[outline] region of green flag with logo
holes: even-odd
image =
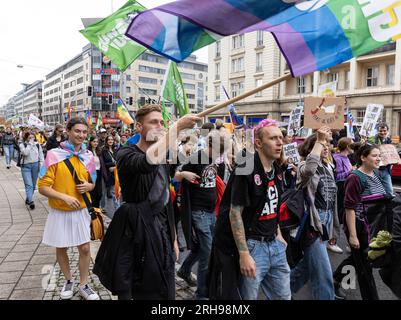
[[[161,94],[163,98],[173,103],[177,109],[180,116],[184,116],[185,114],[189,113],[189,111],[186,94],[185,93],[183,83],[176,63],[170,60],[169,63],[164,81],[163,83],[162,94]]]
[[[125,71],[130,64],[147,49],[146,48],[126,37],[125,33],[132,19],[134,14],[145,10],[147,9],[134,0],[129,0],[126,4],[117,11],[108,17],[93,24],[80,31],[84,36],[116,65],[121,71]]]

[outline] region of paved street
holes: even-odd
[[[20,170],[14,163],[11,169],[7,170],[4,164],[4,158],[0,156],[0,300],[59,300],[60,294],[64,279],[56,262],[55,249],[41,244],[42,235],[48,212],[47,199],[35,192],[36,209],[31,211],[25,205],[25,192]],[[101,298],[105,300],[116,299],[100,283],[97,277],[91,273],[90,278],[90,284],[99,294]],[[193,289],[189,288],[182,280],[177,279],[176,283],[177,291],[177,299],[190,299],[193,295]],[[76,249],[70,249],[69,254],[72,273],[75,279],[79,281],[78,268],[78,253]],[[91,244],[92,258],[91,269],[100,242],[96,241]],[[80,299],[76,288],[76,292],[73,299]]]
[[[14,166],[10,170],[6,169],[3,162],[5,158],[0,158],[0,299],[5,300],[9,299],[14,300],[30,299],[39,300],[58,300],[61,287],[64,283],[64,279],[55,260],[55,249],[41,244],[42,234],[48,211],[47,199],[37,193],[35,197],[36,209],[31,211],[24,204],[25,194],[20,169]],[[97,277],[91,273],[89,282],[104,300],[116,299],[100,283]],[[193,288],[189,288],[182,280],[176,279],[177,299],[192,299],[194,292]],[[375,270],[376,281],[381,299],[397,299],[383,283]],[[70,249],[69,253],[73,277],[78,281],[78,254],[76,249]],[[330,254],[333,270],[346,256],[346,254]],[[359,288],[347,290],[347,300],[360,300]],[[294,299],[310,299],[310,288],[308,285],[296,295]],[[92,242],[92,266],[100,242]],[[345,237],[341,236],[340,246],[345,249]],[[81,299],[76,292],[73,299]],[[185,255],[180,258],[181,262]],[[196,265],[193,271],[196,272]]]

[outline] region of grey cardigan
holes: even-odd
[[[41,146],[39,145],[33,144],[33,145],[28,143],[26,147],[25,147],[24,143],[20,143],[20,146],[19,144],[21,154],[23,155],[22,164],[27,164],[34,163],[38,162],[43,163],[44,159],[43,151]]]
[[[297,178],[297,186],[306,186],[308,195],[311,203],[310,212],[310,223],[312,227],[322,235],[323,234],[323,230],[322,226],[317,209],[315,206],[315,197],[319,180],[319,175],[317,174],[317,170],[319,166],[323,166],[320,157],[312,154],[309,154],[306,159],[307,160],[301,162],[298,169]],[[333,213],[333,217],[331,226],[327,226],[330,239],[334,238],[339,239],[340,229],[337,210],[337,201],[336,199]],[[330,170],[330,174],[332,175],[334,180],[334,174],[332,170]]]

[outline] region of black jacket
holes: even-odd
[[[3,136],[2,141],[2,145],[14,145],[16,144],[16,140],[13,134],[11,132],[10,134],[6,133]]]
[[[387,266],[383,268],[379,271],[381,277],[383,281],[392,291],[397,297],[401,299],[401,197],[397,196],[392,202],[393,206],[393,215],[392,234],[393,240],[392,242],[391,263]]]
[[[115,154],[110,153],[108,149],[104,148],[102,152],[102,156],[105,166],[107,170],[107,180],[105,180],[106,186],[113,186],[115,183],[114,173],[113,173],[108,170],[112,167],[116,167],[116,165]]]
[[[240,299],[239,291],[238,289],[240,276],[239,263],[239,256],[233,235],[230,222],[229,215],[231,205],[231,196],[232,182],[235,175],[233,172],[228,182],[224,193],[215,227],[212,251],[210,259],[209,270],[209,297],[212,299],[231,299],[235,300]],[[242,216],[246,236],[257,221],[258,215],[263,209],[266,203],[267,181],[264,169],[257,152],[254,155],[250,154],[245,158],[253,157],[254,169],[252,173],[246,176],[246,182],[248,186],[249,206],[244,209]],[[279,199],[277,208],[280,208],[280,198],[283,190],[282,179],[282,173],[278,165],[274,164],[276,174],[275,180],[279,194]],[[247,160],[243,164],[239,164],[233,171],[236,173],[245,167]],[[254,182],[257,174],[261,179],[262,183],[258,185]]]
[[[64,137],[62,135],[60,142],[58,142],[55,135],[52,135],[47,141],[46,145],[46,149],[47,151],[53,149],[57,148],[59,147],[61,142],[65,141]]]

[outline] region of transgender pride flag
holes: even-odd
[[[312,0],[306,1],[298,0],[180,0],[139,13],[133,20],[127,30],[126,36],[163,55],[177,62],[184,60],[194,51],[225,36],[261,30],[268,31],[272,33],[285,57],[293,75],[297,76],[320,70],[325,69],[366,53],[401,38],[401,0]]]

